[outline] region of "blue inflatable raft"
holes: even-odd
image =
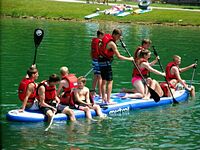
[[[114,102],[116,102],[116,104],[110,105],[104,105],[102,108],[102,112],[108,115],[112,115],[113,114],[127,112],[133,110],[148,108],[165,105],[174,103],[173,102],[172,97],[162,97],[160,101],[157,103],[152,99],[147,100],[141,99],[132,99],[126,98],[128,99],[124,99],[120,98],[125,94],[123,93],[115,93],[111,95],[111,100]],[[7,119],[11,121],[28,122],[37,122],[46,121],[47,117],[46,119],[45,115],[38,111],[37,112],[25,111],[21,113],[16,109],[17,110],[12,110],[7,113]],[[181,102],[185,101],[188,99],[189,95],[188,91],[184,90],[179,90],[181,91],[176,91],[174,94],[174,99],[175,97],[176,101]],[[65,114],[59,113],[55,115],[54,120],[58,120],[59,121],[64,120],[68,120],[68,118]],[[76,118],[85,118],[85,113],[82,111],[78,110],[74,110]],[[95,102],[97,103],[101,103],[101,100],[97,97],[95,97]],[[94,110],[91,110],[92,116],[96,116],[96,114]]]

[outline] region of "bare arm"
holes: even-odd
[[[188,71],[187,70],[191,68],[192,68],[197,64],[192,64],[186,67],[178,69],[180,70],[180,72]]]
[[[165,76],[165,73],[163,73],[153,68],[149,65],[150,64],[146,62],[142,62],[141,65],[141,66],[145,68],[151,72],[152,72],[158,75]]]
[[[180,75],[179,70],[177,67],[172,67],[171,72],[173,74],[176,76],[178,81],[187,89],[187,85],[185,83],[182,79]]]
[[[21,109],[19,109],[19,112],[23,112],[25,110],[27,103],[28,99],[30,96],[34,91],[34,85],[35,87],[34,83],[30,83],[27,88],[26,95],[23,101],[23,103]]]
[[[118,59],[122,60],[126,60],[133,61],[134,60],[133,57],[126,57],[120,54],[115,43],[112,41],[110,41],[107,46],[113,50]]]
[[[40,101],[40,105],[43,107],[48,107],[54,110],[55,111],[57,110],[52,106],[51,106],[45,102],[45,87],[44,86],[40,86],[38,90],[39,99]]]
[[[148,64],[151,66],[155,65],[158,61],[158,59],[160,59],[158,55],[155,60],[154,60],[150,63]]]

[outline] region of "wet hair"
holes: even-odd
[[[86,84],[86,78],[84,76],[80,76],[78,79],[78,81],[84,83],[82,84]]]
[[[139,54],[139,58],[145,58],[143,57],[149,53],[151,52],[148,50],[141,50],[141,52]]]
[[[66,75],[64,74],[69,73],[69,71],[67,67],[65,66],[64,66],[60,68],[60,72],[62,75]]]
[[[56,82],[60,81],[59,75],[58,77],[56,74],[51,74],[53,75],[49,76],[49,80],[47,81],[52,82]]]
[[[122,30],[120,29],[114,29],[112,33],[112,35],[120,35],[121,37],[122,33]]]
[[[100,30],[98,30],[97,33],[97,37],[101,36],[99,35],[104,35],[104,32]]]
[[[28,76],[30,77],[34,74],[38,72],[37,68],[35,67],[30,67],[27,71]]]
[[[149,39],[143,39],[141,43],[142,45],[145,44],[149,44],[147,43],[151,44],[153,42]]]

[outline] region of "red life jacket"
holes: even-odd
[[[45,102],[48,102],[46,103],[53,101],[51,100],[55,100],[56,94],[56,86],[49,86],[48,82],[47,81],[48,80],[42,81],[38,86],[38,90],[40,86],[44,86],[45,88]]]
[[[107,49],[107,44],[111,41],[115,42],[111,34],[105,34],[102,40],[102,44],[103,45],[99,46],[99,57],[102,58],[100,57],[105,58],[108,60],[112,60],[113,59],[114,51],[111,49]]]
[[[69,85],[69,87],[65,88],[64,86],[63,89],[64,93],[61,99],[61,103],[66,104],[68,104],[67,100],[66,102],[68,96],[72,95],[70,94],[72,89],[75,88],[77,88],[78,85],[77,80],[77,76],[76,78],[75,74],[70,74],[66,76],[64,76],[62,77],[62,81],[63,79],[67,80],[67,81]]]
[[[101,41],[99,38],[93,38],[91,44],[91,55],[92,59],[98,59],[99,55],[99,45]]]
[[[166,69],[166,79],[169,81],[173,79],[177,79],[176,75],[172,75],[171,72],[171,68],[174,66],[178,66],[173,62],[171,62],[167,64]]]
[[[135,60],[138,59],[138,52],[141,50],[146,50],[141,46],[140,46],[135,50],[134,54],[134,58]]]
[[[25,78],[23,78],[20,83],[19,87],[18,88],[18,96],[21,101],[24,101],[24,99],[26,96],[26,94],[27,88],[30,83],[34,83],[34,92],[29,96],[28,101],[29,102],[33,103],[35,98],[36,98],[36,85],[33,79]]]
[[[150,71],[145,68],[140,68],[141,74],[145,77],[147,77],[149,73],[149,72]],[[138,68],[133,68],[133,72],[132,74],[133,78],[135,76],[141,76],[138,70],[136,69]],[[142,62],[147,62],[147,60],[143,58],[138,59],[140,60],[139,66]]]

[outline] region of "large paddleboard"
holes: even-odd
[[[98,11],[97,13],[93,13],[84,17],[86,19],[90,19],[100,15],[100,13]]]
[[[111,100],[117,104],[110,105],[102,104],[102,100],[98,97],[95,97],[94,99],[96,103],[102,105],[102,112],[108,115],[112,115],[113,114],[127,112],[131,110],[141,109],[155,107],[170,104],[174,103],[172,97],[162,97],[160,101],[157,103],[152,99],[145,100],[143,99],[132,99],[128,98],[124,99],[122,97],[126,94],[124,93],[115,93],[111,95]],[[16,109],[17,110],[12,110],[7,113],[7,119],[12,121],[27,122],[37,122],[46,121],[47,117],[39,111],[35,112],[28,111],[20,112]],[[185,101],[188,99],[189,95],[188,91],[184,90],[179,90],[181,91],[176,91],[174,94],[174,99],[175,97],[176,101],[181,102]],[[54,120],[66,120],[70,119],[64,114],[60,113],[56,114]],[[74,110],[74,111],[76,118],[85,118],[85,113],[82,111],[78,110]],[[93,110],[91,110],[92,116],[96,116],[96,112]]]

